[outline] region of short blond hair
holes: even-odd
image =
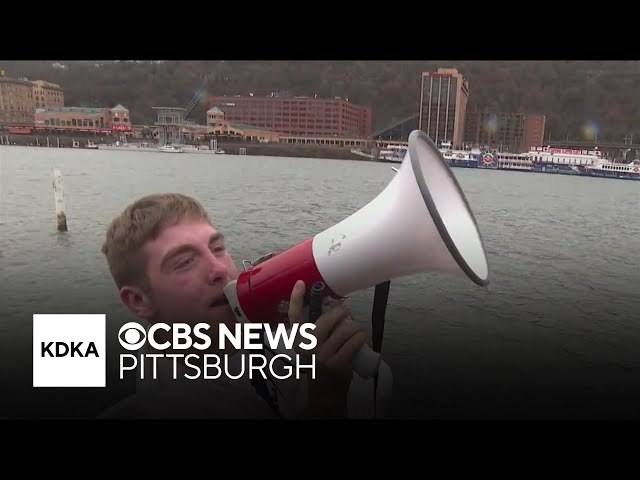
[[[184,219],[203,220],[211,223],[210,217],[200,202],[193,198],[183,194],[173,193],[145,195],[126,207],[124,211],[112,221],[106,232],[106,238],[101,250],[106,257],[110,272],[118,288],[127,285],[134,285],[148,291],[149,283],[147,276],[147,260],[144,255],[143,248],[147,242],[158,237],[163,228],[177,223]]]

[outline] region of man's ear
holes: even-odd
[[[127,306],[135,315],[145,319],[150,320],[153,315],[153,306],[150,298],[142,289],[132,286],[123,286],[118,293],[123,304]]]

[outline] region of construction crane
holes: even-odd
[[[196,127],[199,122],[190,122],[186,120],[190,113],[200,100],[205,90],[205,87],[208,81],[208,77],[205,73],[204,79],[191,100],[184,110],[183,122],[183,126],[191,126]]]
[[[202,83],[189,103],[185,108],[184,119],[188,117],[190,113],[200,99],[204,91],[206,85],[208,81],[208,75],[205,74],[204,79]]]
[[[164,146],[170,144],[181,144],[183,138],[184,128],[187,124],[186,119],[200,99],[203,93],[209,77],[205,75],[204,79],[193,97],[185,108],[161,107],[152,107],[157,110],[158,120],[154,124],[160,127],[158,138],[160,144]],[[188,122],[192,125],[195,125],[195,122]]]

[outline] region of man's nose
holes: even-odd
[[[208,264],[207,279],[208,283],[213,284],[217,282],[226,282],[229,274],[228,268],[226,264],[221,259],[217,257],[212,253],[208,253],[207,260],[208,258]]]

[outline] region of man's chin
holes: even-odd
[[[219,305],[208,308],[208,317],[210,322],[214,324],[218,324],[222,323],[229,324],[236,323],[234,312],[229,304],[222,304],[224,305]]]

